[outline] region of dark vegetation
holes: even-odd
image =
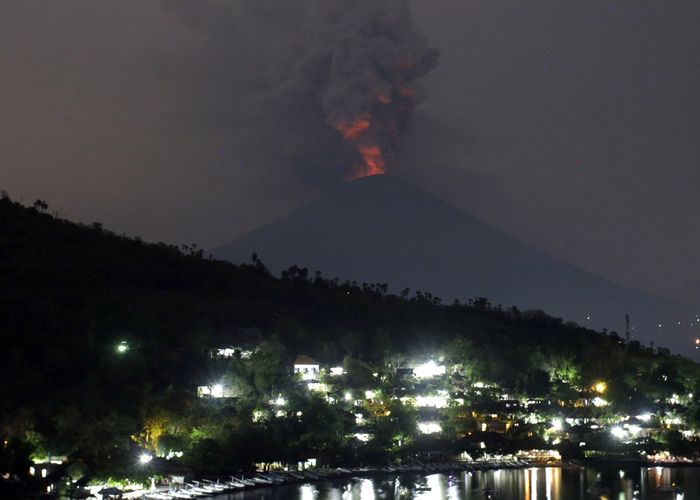
[[[416,423],[396,407],[391,422],[377,421],[375,443],[363,449],[343,438],[352,429],[347,413],[335,411],[323,399],[289,387],[292,360],[303,353],[324,361],[349,365],[348,384],[363,387],[364,371],[386,367],[387,360],[437,351],[467,367],[469,374],[512,389],[520,394],[545,395],[567,390],[560,382],[588,385],[601,377],[609,381],[611,399],[620,407],[635,411],[652,400],[676,392],[699,389],[697,365],[668,351],[623,343],[617,334],[591,331],[540,312],[493,306],[483,297],[464,304],[443,305],[431,294],[404,290],[394,296],[385,284],[361,284],[328,279],[295,266],[276,279],[255,255],[249,264],[236,265],[208,259],[197,247],[150,244],[106,231],[98,224],[80,225],[51,216],[44,201],[28,209],[6,197],[0,200],[0,404],[0,470],[26,476],[29,455],[65,454],[81,462],[92,475],[117,476],[132,466],[138,448],[184,450],[182,465],[199,472],[223,472],[249,467],[253,461],[302,458],[312,453],[334,463],[385,459],[403,428],[407,437]],[[284,390],[308,416],[252,421],[253,411]],[[225,375],[238,382],[239,399],[218,401],[196,398],[196,386]],[[230,345],[260,346],[251,359],[231,367],[209,358],[210,348]],[[115,349],[122,341],[129,349],[123,354]]]

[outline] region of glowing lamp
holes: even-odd
[[[429,362],[419,365],[414,368],[414,374],[416,378],[420,379],[431,378],[437,376],[446,374],[446,369],[444,365],[437,365],[434,360],[430,360]]]
[[[619,427],[613,427],[610,431],[612,435],[619,439],[623,439],[626,435],[626,431],[623,428]]]
[[[432,434],[441,432],[442,429],[439,423],[433,422],[419,422],[418,425],[419,432],[423,434]]]
[[[139,457],[139,463],[143,465],[147,464],[152,461],[153,458],[151,454],[146,453],[142,453]]]

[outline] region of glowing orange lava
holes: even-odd
[[[385,162],[382,156],[381,150],[378,146],[375,145],[371,146],[360,146],[358,149],[364,160],[366,166],[365,175],[376,175],[385,173]]]
[[[384,174],[386,170],[386,164],[381,147],[377,144],[373,136],[373,129],[372,124],[368,115],[362,115],[362,116],[335,124],[335,128],[339,131],[343,138],[353,144],[356,149],[364,161],[352,166],[352,172],[348,175],[347,179],[352,180],[363,177]]]
[[[353,165],[351,173],[346,178],[346,180],[353,180],[364,177],[385,174],[386,170],[386,163],[382,155],[381,147],[374,145],[356,145],[358,151],[363,158],[363,162]]]
[[[336,124],[336,128],[346,140],[353,141],[359,138],[370,126],[370,120],[366,117],[362,117],[346,122],[341,122]]]

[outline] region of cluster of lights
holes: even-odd
[[[400,398],[403,403],[414,403],[416,407],[422,408],[429,407],[439,409],[448,407],[450,400],[448,391],[440,390],[430,395],[421,395]],[[640,436],[644,430],[638,425],[623,423],[631,418],[627,417],[618,419],[619,424],[609,428],[610,434],[621,441],[629,440]],[[310,390],[321,390],[328,393],[329,386],[318,382],[319,369],[317,365],[295,365],[295,372],[300,373]],[[447,371],[446,367],[431,360],[417,366],[412,370],[416,379],[429,379],[445,375]],[[608,406],[609,402],[601,397],[608,389],[608,384],[604,381],[599,381],[589,386],[589,391],[597,395],[589,401],[596,407]],[[433,434],[442,432],[442,426],[436,421],[418,422],[418,431],[423,434]],[[220,382],[206,387],[206,394],[218,398],[224,397],[225,387]],[[281,417],[292,413],[281,410],[287,403],[280,393],[276,399],[271,400],[270,404],[277,407],[276,416]],[[560,433],[564,428],[564,419],[557,417],[551,420],[550,432]],[[668,426],[681,424],[680,418],[663,417],[659,414],[659,419]],[[346,374],[342,367],[330,367],[326,373],[335,377]],[[120,354],[126,353],[130,347],[125,340],[115,345],[116,352]],[[363,394],[368,401],[381,397],[381,392],[366,390]],[[144,452],[138,458],[138,462],[143,465],[149,464],[154,457]],[[358,432],[353,436],[360,441],[367,442],[373,436],[365,432]],[[258,410],[252,415],[254,423],[263,420],[268,413]],[[636,416],[637,421],[648,422],[654,417],[651,413],[644,413]],[[678,405],[684,397],[674,393],[666,402]],[[355,413],[355,421],[357,425],[363,425],[367,422],[361,413]],[[347,402],[355,401],[352,392],[347,391],[342,394],[342,399]],[[545,422],[543,415],[529,415],[525,418],[537,422]],[[479,381],[472,384],[472,388],[494,387]],[[228,349],[220,349],[218,355],[226,357],[233,355]],[[167,458],[182,456],[182,452],[170,452]],[[561,438],[551,435],[553,445],[559,443]],[[327,401],[334,403],[336,399],[326,395]],[[700,337],[695,342],[696,348],[700,348]],[[508,400],[510,395],[501,395],[501,399]],[[482,423],[482,431],[486,431],[487,425]],[[593,424],[590,429],[600,428],[600,426]],[[586,442],[580,442],[578,446],[585,446]],[[688,393],[687,398],[691,399],[693,395]],[[301,412],[296,412],[297,417],[301,417]],[[453,400],[461,404],[464,400]],[[484,448],[486,444],[482,443],[480,447]],[[362,404],[359,399],[355,404]],[[379,373],[374,373],[375,378]]]
[[[126,341],[122,341],[117,344],[115,349],[118,354],[122,354],[126,353],[129,349],[129,345]]]
[[[425,379],[432,378],[438,376],[445,375],[446,371],[446,367],[443,365],[439,365],[432,360],[417,366],[414,369],[414,376],[419,379]]]
[[[449,399],[445,391],[441,391],[436,395],[424,396],[420,395],[415,398],[417,408],[418,407],[423,407],[444,408],[448,406]]]
[[[317,379],[318,377],[318,372],[306,371],[308,372],[296,372],[298,373],[302,373],[302,380],[307,381],[312,381]]]
[[[240,349],[232,347],[228,347],[226,348],[218,348],[216,351],[216,356],[226,358],[233,358],[236,354],[237,350],[242,359],[249,359],[252,355],[252,351]]]
[[[216,383],[209,386],[198,386],[198,395],[201,397],[207,396],[215,398],[223,398],[226,390],[224,384]]]
[[[440,424],[436,422],[419,422],[418,425],[418,430],[423,434],[431,434],[438,433],[442,431]]]
[[[623,440],[628,438],[632,438],[638,436],[642,431],[641,427],[637,425],[624,424],[623,426],[615,426],[610,429],[611,434],[618,439]]]
[[[307,386],[310,391],[324,392],[328,392],[329,390],[328,386],[325,384],[318,382],[309,382],[308,381]]]

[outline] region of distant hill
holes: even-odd
[[[462,211],[400,180],[386,176],[373,176],[347,184],[273,222],[213,251],[216,257],[236,262],[247,259],[252,252],[258,252],[270,269],[277,272],[293,264],[321,270],[324,275],[363,282],[387,282],[395,293],[405,287],[429,292],[446,300],[485,297],[495,304],[514,305],[522,309],[538,309],[598,329],[606,328],[624,332],[626,312],[631,315],[633,328],[632,337],[645,343],[653,341],[658,345],[668,345],[679,351],[687,350],[693,336],[691,329],[678,330],[678,320],[684,324],[696,318],[685,305],[627,288],[552,257],[542,251],[522,243]]]
[[[209,259],[197,248],[148,243],[111,233],[98,224],[80,225],[48,215],[45,204],[29,209],[0,196],[0,381],[0,442],[0,468],[27,475],[30,456],[71,455],[101,478],[144,473],[135,459],[142,450],[172,445],[185,452],[183,463],[204,473],[230,471],[278,456],[280,450],[295,450],[294,458],[305,456],[308,439],[325,427],[311,420],[301,428],[296,414],[293,427],[277,417],[256,423],[253,412],[284,391],[291,391],[308,404],[302,414],[314,416],[329,405],[289,377],[295,356],[303,353],[328,364],[343,363],[375,384],[374,369],[399,366],[403,359],[443,355],[469,368],[471,377],[527,394],[548,394],[568,382],[586,387],[597,380],[607,380],[611,400],[632,412],[645,408],[654,397],[667,397],[680,390],[697,393],[698,365],[663,348],[650,348],[554,318],[540,312],[498,307],[483,300],[445,306],[427,292],[392,295],[382,283],[355,284],[322,277],[297,265],[274,277],[257,258],[239,265]],[[347,244],[356,259],[391,251],[380,229],[395,234],[417,233],[409,242],[428,256],[430,249],[448,245],[438,256],[448,262],[427,264],[426,276],[457,262],[441,229],[452,223],[455,242],[464,242],[463,225],[486,236],[477,247],[497,254],[509,238],[418,192],[390,180],[353,184],[330,200],[344,209],[323,216],[351,224],[343,230],[355,238]],[[237,387],[239,397],[221,404],[197,395],[197,386],[215,384],[224,377]],[[210,349],[231,346],[251,347],[255,352],[242,366],[210,358]],[[388,205],[387,214],[375,213],[376,205],[356,205],[356,189],[371,201]],[[547,256],[528,248],[529,260],[511,262],[511,269]],[[329,225],[312,240],[318,246],[332,240]],[[392,249],[395,260],[405,265],[406,251],[399,243]],[[361,225],[376,218],[385,222],[371,232]],[[294,248],[293,231],[306,229],[301,223],[285,232]],[[441,223],[435,213],[453,215]],[[389,201],[376,196],[394,193]],[[314,449],[328,449],[325,440]]]

